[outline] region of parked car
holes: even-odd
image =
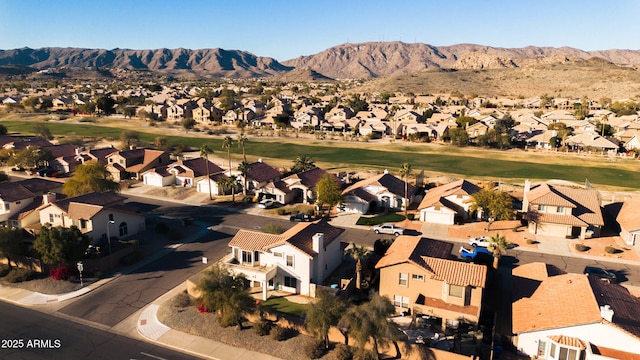
[[[461,246],[459,252],[462,259],[468,262],[474,261],[475,262],[483,262],[488,261],[493,259],[493,254],[487,248],[481,247],[474,247],[473,250],[469,250]]]
[[[273,207],[275,204],[274,200],[270,199],[264,199],[260,201],[258,205],[259,208],[267,209]]]
[[[488,236],[482,236],[478,237],[469,239],[469,245],[470,245],[474,247],[482,247],[486,248],[488,247],[490,243],[489,238]]]
[[[617,280],[617,276],[612,272],[599,267],[593,266],[586,266],[584,270],[584,274],[588,274],[599,278],[612,281],[616,281]]]
[[[304,213],[299,213],[290,216],[290,221],[293,222],[298,222],[296,221],[304,222],[308,222],[312,221],[312,219],[311,215]]]
[[[389,234],[393,235],[398,236],[405,233],[406,229],[396,225],[388,223],[383,223],[385,224],[376,225],[372,228],[376,234]]]

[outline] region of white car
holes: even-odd
[[[487,248],[490,244],[489,237],[487,236],[482,236],[478,237],[469,239],[469,245],[473,246],[474,247],[482,247]]]
[[[384,223],[386,224],[382,224],[374,226],[373,229],[376,234],[389,234],[393,235],[398,236],[405,233],[405,228],[400,227],[396,225],[388,223]]]
[[[274,206],[275,204],[275,202],[271,199],[264,199],[259,202],[258,207],[264,209],[270,208]]]

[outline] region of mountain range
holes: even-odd
[[[500,48],[471,44],[461,44],[449,46],[434,46],[421,43],[385,42],[369,42],[354,44],[348,43],[332,47],[314,55],[304,56],[281,62],[269,57],[261,57],[245,51],[217,49],[159,49],[153,50],[62,48],[55,47],[35,49],[25,48],[0,51],[0,68],[26,67],[33,70],[74,68],[121,69],[143,71],[174,76],[178,75],[204,79],[273,77],[311,80],[315,79],[380,78],[417,73],[430,70],[495,69],[523,68],[548,63],[566,63],[596,58],[600,61],[625,68],[636,68],[640,63],[640,50],[618,50],[586,51],[568,47],[555,48],[551,47]]]

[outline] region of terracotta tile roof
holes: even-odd
[[[481,188],[463,179],[454,182],[433,188],[428,190],[418,207],[418,209],[422,209],[437,205],[438,204],[443,205],[440,199],[453,195],[468,195],[470,196],[481,190],[479,189]]]
[[[616,219],[617,221],[623,229],[629,232],[640,231],[640,221],[637,219],[640,219],[640,196],[635,196],[624,201],[624,202],[618,214]]]
[[[59,145],[53,145],[45,147],[44,148],[48,150],[50,153],[52,158],[56,158],[66,156],[74,156],[76,153],[76,148],[74,145],[70,144],[63,144]]]
[[[423,257],[448,258],[453,248],[453,244],[447,242],[429,239],[424,239],[419,236],[412,236],[402,235],[397,237],[381,259],[375,264],[377,269],[406,262],[412,262],[420,266],[424,266],[424,262]]]
[[[94,192],[78,196],[59,200],[53,202],[54,205],[62,210],[69,214],[71,203],[81,204],[103,206],[107,206],[119,203],[123,203],[126,197],[120,195],[113,192],[109,192],[101,193]]]
[[[448,303],[439,298],[425,297],[424,295],[420,294],[414,302],[415,304],[427,306],[440,309],[472,316],[477,316],[479,312],[478,306],[461,306]]]
[[[542,184],[532,189],[525,194],[530,204],[540,205],[555,206],[559,206],[575,208],[575,204],[560,193],[556,187],[553,187],[545,183]]]
[[[132,172],[137,172],[143,169],[156,159],[164,155],[166,153],[163,151],[157,150],[143,149],[139,149],[143,151],[143,155],[140,162],[127,167],[127,171]],[[131,150],[136,152],[137,150]]]
[[[588,277],[582,274],[565,274],[551,277],[541,282],[539,286],[529,298],[523,298],[514,302],[512,307],[513,311],[512,329],[514,334],[594,323],[598,323],[602,321],[598,304],[591,288]]]
[[[285,194],[292,192],[292,191],[285,182],[280,180],[280,181],[273,182],[269,182],[265,187],[265,188],[270,189],[276,189],[284,193]]]
[[[427,270],[432,273],[431,279],[443,281],[449,284],[461,286],[471,286],[484,288],[486,283],[487,267],[483,265],[468,263],[445,259],[426,257],[423,258]]]
[[[368,186],[375,186],[387,189],[388,192],[399,196],[404,196],[405,186],[405,181],[393,175],[386,173],[384,173],[379,175],[366,179],[360,181],[350,186],[343,191],[343,195],[350,193],[357,189],[363,189]],[[407,194],[410,195],[416,192],[416,188],[412,185],[408,183],[407,190]]]
[[[55,189],[63,185],[61,183],[37,178],[31,178],[15,182],[6,182],[0,183],[0,199],[7,202],[13,202],[25,199],[34,198],[38,195]]]
[[[613,359],[636,360],[640,360],[640,354],[629,353],[629,352],[609,348],[601,346],[597,346],[591,343],[591,348],[593,353],[596,354],[601,355],[605,357]]]
[[[297,183],[303,185],[308,188],[313,188],[317,183],[327,172],[320,168],[315,168],[300,173],[291,175],[283,180],[288,180],[293,181],[292,185]]]
[[[175,168],[179,169],[179,174],[189,170],[193,171],[194,178],[205,176],[207,175],[207,160],[209,164],[209,172],[210,174],[222,172],[225,170],[210,161],[203,158],[193,158],[195,159],[183,160],[179,161],[170,165],[169,165],[168,169]]]
[[[277,180],[282,174],[278,170],[263,162],[258,161],[250,164],[250,169],[247,174],[247,178],[259,182],[263,182]]]
[[[90,219],[102,210],[104,207],[100,205],[85,204],[83,203],[71,202],[68,207],[66,212],[68,216],[72,219],[83,219],[87,220]]]
[[[553,335],[547,337],[556,343],[563,345],[569,346],[580,349],[584,350],[586,347],[585,342],[577,338],[563,335]]]
[[[525,264],[515,267],[512,271],[512,276],[542,281],[547,279],[549,276],[547,269],[547,264],[540,262],[533,262],[531,263]]]
[[[227,246],[236,247],[250,251],[267,251],[272,247],[281,245],[286,243],[303,252],[308,256],[312,258],[317,254],[312,247],[312,237],[319,232],[324,234],[324,245],[325,247],[338,238],[344,229],[333,227],[324,220],[306,223],[299,223],[294,226],[282,234],[278,235],[264,233],[246,230],[241,230],[233,237]]]
[[[554,186],[545,183],[536,187],[524,194],[530,204],[538,205],[559,206],[572,208],[572,215],[563,215],[543,213],[537,213],[541,217],[539,221],[576,226],[583,226],[587,224],[591,225],[604,226],[604,221],[600,205],[600,196],[597,190],[576,188],[570,188]]]

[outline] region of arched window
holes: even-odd
[[[126,222],[123,222],[119,224],[119,236],[121,237],[125,237],[128,233],[128,229],[127,224]]]

